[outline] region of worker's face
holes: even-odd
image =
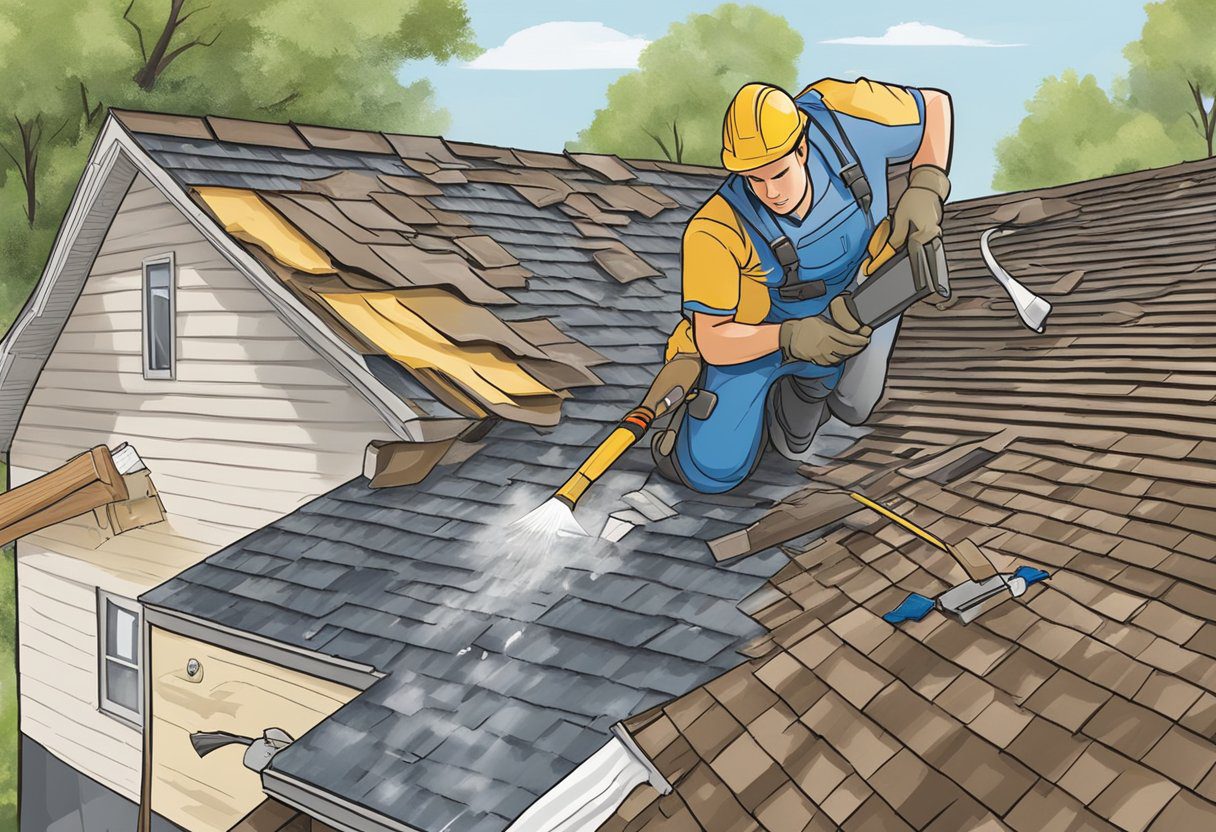
[[[804,136],[794,150],[783,157],[758,168],[746,171],[743,175],[754,193],[768,209],[779,215],[788,214],[803,202],[809,187],[809,179],[806,168],[807,142]]]

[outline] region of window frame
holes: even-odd
[[[140,295],[143,377],[150,380],[171,380],[175,378],[176,360],[176,273],[175,255],[172,251],[147,257],[142,261]],[[168,317],[170,330],[168,339],[169,365],[167,369],[151,367],[151,338],[152,334],[151,319],[151,310],[149,306],[149,266],[167,264],[169,271],[168,297],[169,303]]]
[[[141,605],[136,601],[97,588],[98,646],[98,711],[142,731],[144,720],[143,712],[146,707],[144,692],[144,639],[143,634],[144,622]],[[136,660],[134,664],[118,656],[110,656],[107,651],[108,637],[108,604],[133,614],[136,618],[135,635],[135,652]],[[132,710],[108,697],[106,668],[110,660],[135,670],[139,710]]]

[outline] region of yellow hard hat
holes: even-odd
[[[757,83],[751,83],[742,87],[735,96],[727,110],[723,126],[722,166],[731,171],[743,171],[757,168],[776,160],[790,152],[798,141],[807,123],[807,115],[798,109],[790,95],[779,87]]]

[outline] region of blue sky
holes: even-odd
[[[1041,79],[1070,67],[1096,76],[1103,85],[1124,71],[1123,46],[1138,35],[1144,20],[1143,0],[1020,0],[1016,3],[974,0],[967,4],[937,0],[854,0],[838,4],[813,0],[771,0],[755,4],[784,16],[806,41],[800,64],[800,81],[806,84],[822,76],[864,77],[946,89],[953,95],[957,120],[953,176],[957,198],[990,192],[995,141],[1015,129]],[[402,68],[402,81],[427,76],[435,84],[438,100],[452,115],[450,138],[545,150],[558,150],[592,119],[596,109],[604,106],[606,86],[629,69],[563,69],[541,70],[475,69],[456,64],[413,63]],[[719,3],[694,0],[468,0],[477,42],[487,49],[502,46],[510,36],[530,27],[561,21],[598,23],[631,38],[650,40],[663,36],[670,24],[693,13],[710,11]],[[890,27],[912,22],[954,31],[971,40],[1022,45],[1005,47],[855,45],[822,41],[881,37]],[[585,48],[555,55],[560,64],[586,57]],[[629,51],[630,44],[609,44],[609,51]]]

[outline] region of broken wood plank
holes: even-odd
[[[129,497],[125,483],[115,466],[108,447],[97,446],[42,476],[0,496],[0,546],[27,534],[90,511],[108,503],[125,500]]]
[[[455,442],[455,437],[431,442],[394,442],[374,441],[367,446],[364,463],[364,476],[368,477],[370,488],[381,488],[412,485],[422,481],[439,462]]]

